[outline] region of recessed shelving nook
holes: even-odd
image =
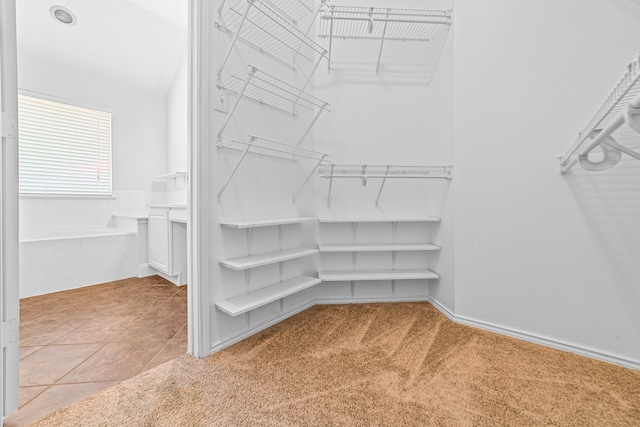
[[[355,283],[361,281],[391,281],[392,291],[395,294],[398,281],[413,280],[429,280],[438,279],[440,275],[421,265],[409,268],[397,268],[398,253],[412,252],[425,254],[440,251],[440,246],[427,242],[398,242],[398,224],[419,225],[426,225],[430,223],[437,223],[441,220],[436,217],[423,217],[419,218],[319,218],[321,228],[320,233],[322,242],[319,246],[320,254],[351,253],[351,270],[330,270],[325,268],[324,262],[318,277],[324,282],[350,282],[352,297],[354,293]],[[358,228],[366,225],[377,227],[391,227],[391,233],[388,241],[380,243],[358,242]],[[362,269],[357,267],[359,253],[379,253],[391,255],[391,268]],[[337,243],[333,242],[325,243],[328,234],[323,227],[343,226],[348,224],[351,234],[350,241]],[[341,232],[333,233],[333,238],[340,235],[343,239],[346,233],[343,228]]]
[[[298,247],[282,249],[284,227],[290,227],[316,221],[315,218],[301,218],[291,218],[256,220],[226,221],[220,223],[221,227],[242,231],[246,233],[248,255],[220,261],[220,266],[232,271],[245,271],[245,292],[235,296],[216,303],[216,307],[228,315],[237,316],[309,288],[320,283],[320,279],[305,274],[287,278],[284,275],[283,263],[301,258],[317,255],[320,250],[313,248]],[[254,228],[278,227],[279,250],[265,253],[252,254],[252,238]],[[256,268],[278,264],[280,280],[276,283],[251,289],[251,270]]]

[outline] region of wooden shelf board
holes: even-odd
[[[306,276],[300,276],[279,283],[261,288],[229,299],[216,304],[216,307],[230,316],[237,316],[259,307],[270,303],[313,286],[321,282],[320,279]]]
[[[318,254],[319,250],[315,249],[301,248],[296,248],[279,251],[231,259],[229,260],[220,261],[221,265],[228,268],[239,271],[262,266],[312,255]]]
[[[320,218],[317,220],[321,223],[382,223],[405,222],[439,222],[441,218],[437,217],[414,217],[412,218]]]
[[[441,249],[438,245],[430,244],[338,244],[336,245],[320,245],[319,249],[321,253],[324,252],[369,252],[392,251],[437,251]]]
[[[438,279],[439,275],[428,269],[413,269],[409,270],[367,270],[345,271],[328,271],[322,272],[318,275],[322,281],[352,281],[375,280],[404,280],[427,279]]]
[[[234,228],[240,229],[282,225],[295,224],[314,221],[318,221],[316,218],[300,217],[294,218],[271,219],[265,220],[254,220],[232,221],[228,221],[222,222],[219,224],[223,227]]]

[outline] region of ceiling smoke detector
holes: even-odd
[[[76,24],[76,18],[74,14],[68,9],[62,6],[58,5],[54,5],[49,10],[52,17],[58,22],[66,26],[72,26]]]

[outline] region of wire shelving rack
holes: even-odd
[[[617,141],[622,140],[631,144],[640,142],[640,54],[630,62],[620,79],[575,141],[565,154],[560,157],[560,171],[563,175],[572,168],[575,164],[580,163],[583,168],[590,170],[604,170],[614,166],[620,159],[622,152],[640,161],[640,153]],[[588,159],[589,153],[599,145],[603,150],[604,156],[600,162],[593,162]]]
[[[321,10],[319,38],[328,39],[328,68],[331,69],[332,48],[335,39],[352,39],[375,40],[380,42],[376,68],[379,72],[383,49],[385,42],[394,41],[430,41],[442,30],[448,30],[451,23],[452,12],[448,10],[428,10],[408,9],[326,6]]]
[[[333,183],[333,179],[342,178],[360,179],[363,186],[367,184],[369,179],[374,178],[382,179],[380,187],[375,203],[377,207],[387,179],[452,179],[452,166],[436,166],[418,165],[414,166],[402,165],[355,165],[333,164],[323,164],[319,166],[318,171],[320,177],[329,179],[328,204],[330,204],[331,195]]]

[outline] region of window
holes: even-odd
[[[111,158],[111,113],[104,112],[27,96],[19,95],[19,186],[21,194],[70,195],[111,195],[112,185]]]

